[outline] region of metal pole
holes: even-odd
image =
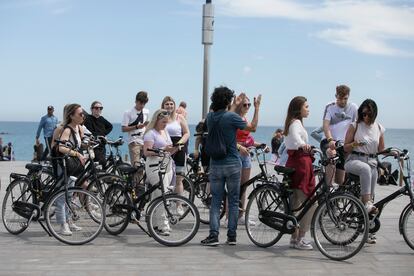
[[[211,0],[206,0],[206,4],[203,5],[203,10],[202,33],[202,43],[204,46],[204,54],[203,77],[203,98],[202,115],[204,119],[209,111],[208,107],[209,77],[209,70],[210,52],[210,48],[213,43],[213,36],[214,14],[213,5],[211,4]]]

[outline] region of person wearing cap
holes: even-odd
[[[51,151],[51,147],[50,146],[52,142],[53,133],[58,123],[58,118],[53,114],[54,112],[54,107],[50,105],[50,106],[47,107],[47,114],[42,117],[41,118],[36,135],[36,140],[35,140],[37,145],[40,144],[39,138],[42,130],[43,128],[43,133],[45,141],[45,151],[44,151],[40,161],[44,161],[47,157]]]

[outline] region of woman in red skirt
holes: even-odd
[[[285,144],[288,151],[288,159],[285,167],[295,168],[295,172],[292,177],[292,182],[291,186],[293,189],[292,208],[296,209],[309,197],[315,186],[315,182],[312,165],[313,159],[311,151],[311,147],[308,143],[308,135],[306,130],[303,125],[303,118],[307,118],[309,114],[309,106],[305,97],[297,96],[291,100],[287,113],[284,132],[285,134]],[[290,247],[303,250],[312,250],[313,248],[310,242],[305,239],[305,234],[309,231],[311,222],[315,207],[314,205],[300,221],[300,226],[296,232],[292,236],[290,242]]]

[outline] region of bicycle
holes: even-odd
[[[268,247],[277,243],[284,234],[293,234],[300,225],[300,221],[316,202],[319,205],[314,212],[311,224],[311,234],[317,247],[322,254],[333,260],[345,260],[352,257],[360,251],[368,237],[368,215],[365,208],[357,197],[345,192],[333,190],[327,183],[325,173],[325,169],[328,164],[335,164],[339,157],[324,157],[320,150],[314,149],[320,156],[320,174],[321,178],[309,197],[297,208],[293,209],[291,205],[291,198],[293,191],[290,187],[290,178],[296,170],[280,166],[275,166],[276,172],[283,176],[283,180],[268,181],[259,186],[250,194],[245,216],[245,225],[249,239],[259,247]],[[255,221],[250,225],[249,220]]]
[[[7,188],[2,207],[2,217],[3,223],[8,232],[16,235],[21,233],[27,229],[32,221],[37,221],[49,236],[53,236],[61,242],[72,245],[80,245],[90,242],[98,236],[103,227],[105,215],[104,210],[98,199],[91,193],[80,188],[72,187],[67,187],[75,181],[72,176],[70,182],[66,170],[66,162],[68,155],[53,158],[62,162],[63,175],[51,185],[44,186],[41,180],[42,169],[42,165],[29,163],[25,167],[30,171],[27,175],[11,173],[10,178],[13,179]],[[62,222],[60,220],[66,216],[67,221],[77,224],[71,233],[62,234],[59,228]],[[56,142],[71,147],[67,142],[57,141]],[[95,206],[93,214],[92,212],[91,205]],[[43,224],[46,220],[46,226]]]
[[[391,147],[381,152],[377,153],[377,156],[385,154],[386,156],[382,158],[393,157],[398,161],[400,174],[403,179],[404,186],[396,191],[375,203],[374,204],[378,211],[374,213],[369,214],[369,230],[370,234],[378,232],[381,226],[380,217],[384,208],[388,203],[397,198],[404,195],[410,197],[410,203],[407,204],[401,212],[398,225],[400,233],[409,247],[414,250],[414,187],[412,182],[411,184],[411,171],[410,173],[411,164],[408,150],[403,150],[393,147]],[[348,173],[344,184],[341,188],[352,193],[358,198],[360,195],[360,180],[358,176]],[[396,178],[391,183],[397,184]],[[406,164],[404,169],[403,162]]]
[[[160,157],[158,164],[149,165],[152,167],[158,167],[158,173],[159,181],[157,185],[152,185],[146,182],[146,191],[139,196],[135,191],[135,186],[133,181],[126,182],[122,180],[123,183],[115,184],[109,188],[105,194],[104,207],[106,211],[105,229],[112,235],[117,235],[121,233],[125,230],[129,223],[135,223],[141,230],[161,244],[168,246],[178,246],[187,243],[194,237],[198,230],[200,221],[198,210],[190,200],[185,197],[172,193],[167,194],[163,184],[163,178],[166,172],[167,167],[171,165],[171,157],[169,153],[161,149],[150,149]],[[119,167],[123,173],[131,174],[135,172],[136,168],[126,167]],[[145,219],[148,231],[139,223],[144,209],[145,211]],[[157,189],[161,189],[161,196],[151,199],[151,194]],[[181,205],[183,209],[183,214],[179,213],[177,206]],[[163,228],[159,224],[163,224],[167,229]]]

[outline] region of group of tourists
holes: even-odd
[[[257,129],[262,95],[258,95],[251,100],[245,93],[237,95],[227,87],[221,86],[214,89],[211,98],[210,113],[197,125],[194,158],[199,158],[204,169],[209,171],[209,178],[212,197],[210,213],[210,231],[208,237],[200,241],[202,245],[214,246],[219,244],[220,212],[224,192],[227,191],[227,207],[225,219],[227,226],[227,244],[234,246],[237,242],[237,224],[245,224],[243,213],[247,195],[240,196],[240,185],[250,179],[251,167],[250,147],[259,145],[261,141],[256,141],[252,135]],[[326,105],[320,128],[310,134],[320,141],[321,150],[328,156],[339,155],[339,160],[336,165],[330,165],[327,171],[327,177],[331,185],[344,183],[345,171],[357,175],[361,178],[361,196],[368,212],[376,212],[373,202],[378,174],[375,154],[384,149],[384,127],[376,121],[378,111],[376,103],[371,98],[364,101],[358,106],[349,102],[350,88],[345,85],[336,86],[335,100]],[[182,176],[185,172],[185,167],[190,131],[187,121],[186,102],[181,102],[178,107],[172,97],[166,96],[160,104],[160,108],[151,114],[145,107],[149,100],[147,92],[141,91],[136,94],[134,105],[122,115],[122,132],[128,133],[128,146],[131,165],[138,166],[145,157],[145,169],[147,181],[155,185],[159,180],[157,172],[152,164],[160,162],[157,156],[151,149],[161,148],[171,153],[174,163],[168,166],[163,182],[165,188],[172,187],[179,194],[183,194]],[[283,129],[277,129],[271,142],[273,163],[295,169],[291,185],[293,189],[292,208],[300,206],[309,196],[315,187],[315,178],[313,172],[313,153],[304,123],[310,112],[310,104],[304,96],[297,96],[291,100],[288,107]],[[47,107],[47,114],[41,119],[36,136],[36,145],[40,144],[39,138],[42,128],[46,146],[44,154],[39,158],[44,161],[50,152],[55,151],[78,158],[80,163],[85,164],[85,158],[79,149],[82,138],[88,132],[95,136],[107,136],[114,126],[102,116],[103,104],[95,100],[91,105],[89,114],[78,104],[65,105],[63,122],[56,128],[58,120],[53,114],[54,110],[53,106]],[[291,237],[290,246],[297,249],[309,250],[313,248],[311,242],[304,237],[309,230],[313,213],[311,209],[302,220],[300,226]],[[220,156],[208,144],[218,129],[224,148],[225,154]],[[101,146],[95,149],[95,161],[103,163],[105,159],[105,147]],[[74,150],[61,145],[56,147],[54,141],[58,139],[71,141],[76,146]],[[252,106],[254,110],[252,120],[246,117]],[[143,176],[140,169],[135,176],[138,182]],[[369,242],[375,243],[375,236],[370,236]],[[168,223],[162,231],[168,233]]]

